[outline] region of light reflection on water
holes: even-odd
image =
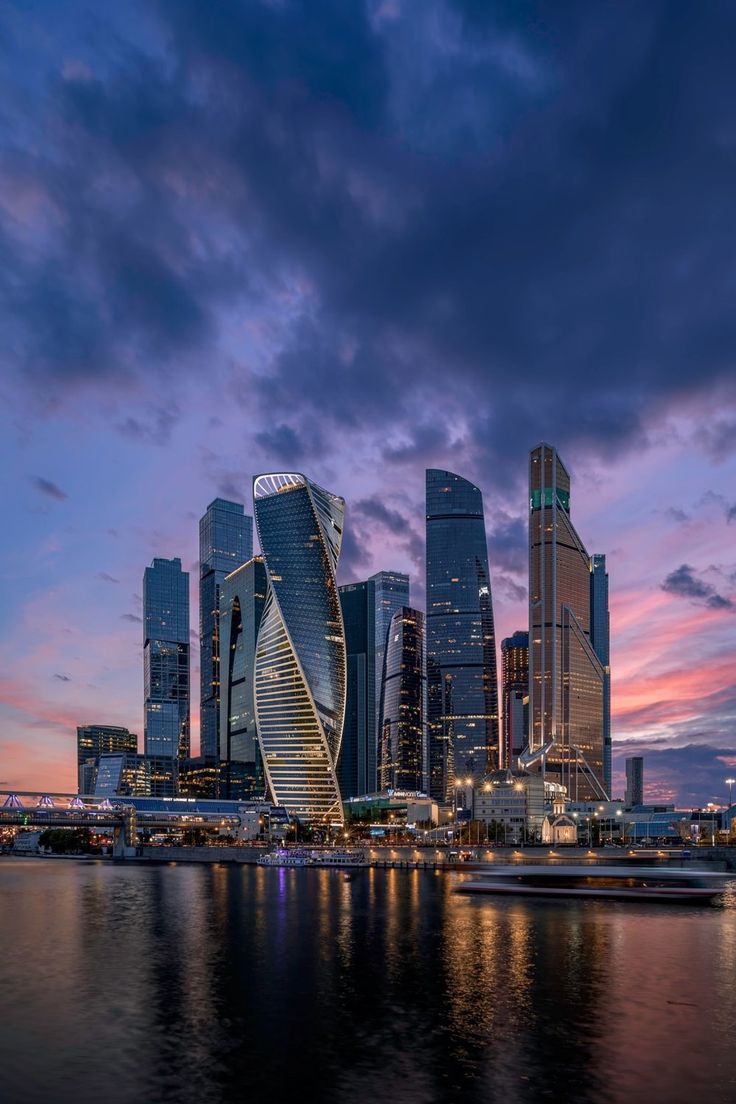
[[[528,1101],[684,1101],[715,1091],[723,1101],[736,1099],[733,1046],[736,1035],[733,994],[736,971],[736,894],[731,887],[722,908],[476,898],[453,895],[451,877],[420,871],[364,870],[347,883],[338,871],[216,866],[113,866],[101,863],[9,859],[0,861],[0,986],[4,1010],[1,1048],[2,1101],[98,1102],[236,1102],[258,1095],[334,1101],[404,1101],[413,1104],[471,1099],[524,1104]]]

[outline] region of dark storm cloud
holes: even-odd
[[[712,609],[725,609],[732,608],[733,604],[731,599],[720,594],[716,591],[713,585],[698,577],[695,568],[687,564],[683,564],[667,576],[662,584],[662,590],[679,597],[684,597],[703,604]]]
[[[52,481],[42,477],[33,477],[32,482],[33,486],[42,494],[58,501],[63,501],[67,499],[68,495],[57,484]]]
[[[351,516],[356,516],[359,524],[364,530],[378,527],[398,538],[398,544],[404,547],[407,553],[419,570],[424,568],[424,538],[413,529],[407,516],[403,513],[388,506],[378,496],[358,500],[352,507]]]
[[[191,0],[161,0],[156,6],[120,10],[113,25],[102,25],[91,5],[76,65],[49,68],[32,81],[34,126],[14,118],[3,167],[11,206],[32,195],[36,221],[29,232],[13,214],[3,223],[5,263],[1,289],[19,372],[59,387],[59,380],[139,377],[149,381],[207,370],[224,317],[250,318],[288,301],[262,369],[250,377],[247,400],[260,446],[268,453],[310,454],[319,431],[381,435],[385,460],[434,462],[460,441],[470,474],[490,468],[499,481],[520,470],[529,445],[552,434],[561,448],[605,458],[648,442],[653,424],[682,403],[708,399],[732,379],[736,324],[729,291],[736,272],[731,210],[736,177],[731,116],[733,7],[722,3],[691,9],[659,3],[490,5],[434,0],[391,5],[320,3],[202,5]],[[733,422],[721,417],[699,436],[700,448],[722,457],[736,446]],[[136,440],[166,439],[167,427],[129,417],[119,429]]]

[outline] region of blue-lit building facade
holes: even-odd
[[[605,790],[609,795],[612,791],[611,687],[610,664],[610,640],[609,587],[605,554],[593,554],[590,561],[590,642],[602,666],[604,683],[603,692],[603,769]]]
[[[429,469],[426,474],[426,651],[428,707],[429,787],[431,796],[437,801],[450,801],[457,777],[479,778],[499,765],[499,718],[497,668],[491,586],[481,490],[465,479],[445,470]]]
[[[269,794],[274,802],[306,822],[342,822],[342,806],[336,771],[344,722],[346,685],[346,650],[341,607],[335,578],[342,540],[345,507],[344,500],[313,483],[300,473],[274,473],[255,477],[253,488],[256,524],[267,573],[267,592],[257,638],[255,669],[256,724]]]
[[[190,651],[189,628],[189,575],[181,570],[181,560],[157,558],[145,569],[143,585],[144,655],[144,734],[145,754],[156,757],[187,758],[190,752]]]
[[[220,640],[221,644],[220,681],[219,756],[221,766],[220,794],[224,797],[258,796],[264,793],[264,779],[257,734],[254,689],[256,642],[266,599],[267,583],[265,563],[263,557],[255,557],[226,576],[220,587]]]
[[[78,790],[80,794],[94,792],[90,789],[91,779],[88,766],[91,762],[93,766],[100,755],[110,753],[136,754],[137,750],[137,736],[124,727],[99,724],[77,726],[77,746]]]
[[[426,740],[426,675],[424,658],[425,636],[424,613],[408,607],[403,607],[392,616],[388,631],[383,673],[379,727],[379,791],[392,790],[426,792],[427,779]]]
[[[346,708],[344,729],[337,769],[342,800],[375,791],[377,786],[378,728],[381,693],[381,683],[386,643],[391,619],[397,610],[409,605],[409,576],[401,572],[381,571],[364,581],[345,585],[339,588],[345,634],[347,658]]]
[[[199,523],[199,551],[200,573],[199,587],[200,617],[200,755],[208,761],[215,761],[219,752],[220,704],[220,634],[219,629],[220,589],[226,576],[251,558],[253,551],[253,520],[245,513],[243,504],[218,498],[210,503]]]

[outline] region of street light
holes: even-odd
[[[725,779],[725,783],[729,786],[729,810],[733,803],[732,800],[732,788],[735,783],[736,785],[736,779],[730,777]]]

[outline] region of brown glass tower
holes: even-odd
[[[525,758],[529,766],[538,763],[548,780],[566,785],[570,800],[595,800],[606,796],[604,777],[604,671],[590,643],[590,558],[572,523],[570,515],[570,477],[555,448],[543,443],[530,453],[529,588],[530,743]]]

